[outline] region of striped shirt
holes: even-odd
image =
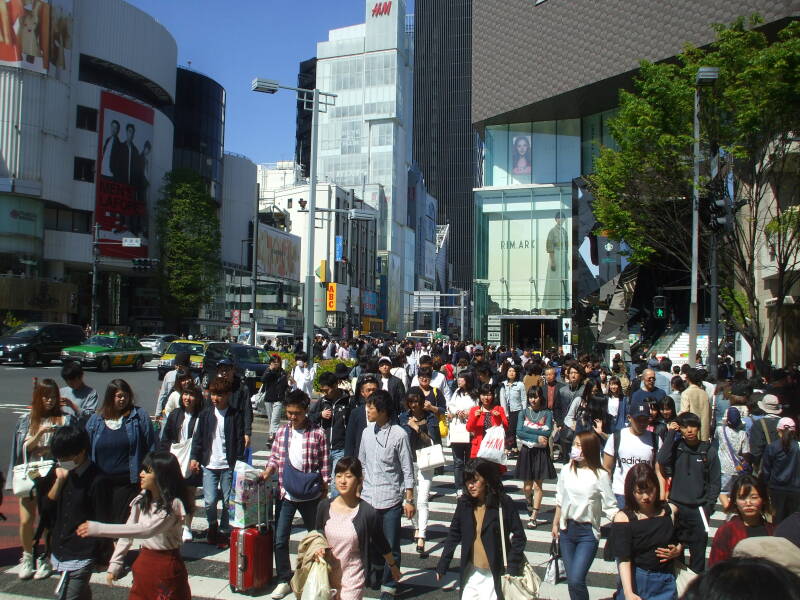
[[[303,462],[302,471],[306,473],[319,472],[326,484],[329,480],[329,453],[325,433],[321,427],[313,425],[310,421],[306,421],[302,448]],[[290,433],[291,425],[287,424],[279,429],[273,441],[267,467],[273,467],[277,472],[280,497],[284,499],[286,492],[283,487],[283,468],[288,458],[284,448],[288,447],[287,438]]]
[[[378,510],[390,508],[402,502],[405,490],[414,487],[413,463],[408,435],[402,427],[388,423],[381,427],[369,422],[362,435],[358,456],[364,470],[364,480],[361,498]]]

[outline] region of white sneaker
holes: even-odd
[[[33,576],[33,579],[38,580],[45,579],[49,577],[53,574],[53,570],[50,562],[49,557],[43,556],[38,558],[38,565],[36,570]]]
[[[18,575],[19,578],[25,580],[32,578],[35,572],[35,567],[33,558],[32,553],[23,552],[22,557],[20,561],[20,567]]]
[[[290,594],[292,591],[290,586],[287,582],[283,582],[278,584],[271,594],[271,598],[274,600],[279,600]]]
[[[193,540],[193,535],[191,529],[187,526],[184,525],[182,529],[182,541],[185,542],[189,542]]]

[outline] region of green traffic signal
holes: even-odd
[[[660,308],[656,309],[656,317],[659,318],[664,318],[665,314],[665,312],[663,308]]]

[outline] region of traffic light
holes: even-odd
[[[662,295],[658,295],[653,297],[653,310],[655,318],[660,319],[665,319],[667,306],[666,305],[666,297]]]
[[[134,258],[132,261],[132,267],[134,271],[148,271],[156,266],[158,262],[158,259],[138,258]]]

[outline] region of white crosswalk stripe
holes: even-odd
[[[459,554],[457,550],[447,576],[440,583],[435,580],[435,567],[442,553],[442,543],[448,530],[457,499],[453,482],[451,450],[446,449],[445,454],[449,463],[444,475],[434,477],[429,504],[430,514],[426,548],[430,556],[422,560],[416,552],[411,522],[403,519],[401,598],[457,598],[456,583],[458,574]],[[186,562],[193,598],[242,599],[242,595],[231,592],[228,582],[229,552],[206,544],[199,534],[207,528],[202,498],[198,497],[197,510],[192,527],[198,540],[183,545],[182,554]],[[527,545],[525,553],[528,560],[542,576],[544,565],[549,557],[550,533],[555,491],[555,480],[544,484],[545,493],[539,518],[549,521],[535,529],[526,528]],[[15,598],[51,598],[54,580],[18,582],[16,578],[17,566],[3,572],[0,578],[0,600]],[[616,581],[615,563],[602,560],[602,551],[606,540],[601,540],[599,549],[587,578],[590,597],[594,599],[611,597]],[[97,573],[92,578],[94,598],[99,599],[126,599],[132,580],[130,573],[118,581],[114,588],[106,587],[104,573]],[[515,463],[511,460],[504,481],[506,489],[519,506],[523,523],[527,522],[521,485],[514,477]],[[542,584],[540,597],[555,600],[568,599],[567,585],[563,583],[556,586]],[[290,545],[293,553],[306,532],[298,515],[295,520]],[[717,511],[710,520],[710,540],[722,521],[723,515]],[[254,466],[265,466],[269,451],[254,452]],[[377,598],[379,593],[368,588],[365,594],[366,598]],[[270,587],[255,597],[269,597]],[[10,577],[14,579],[13,587],[8,585]]]

